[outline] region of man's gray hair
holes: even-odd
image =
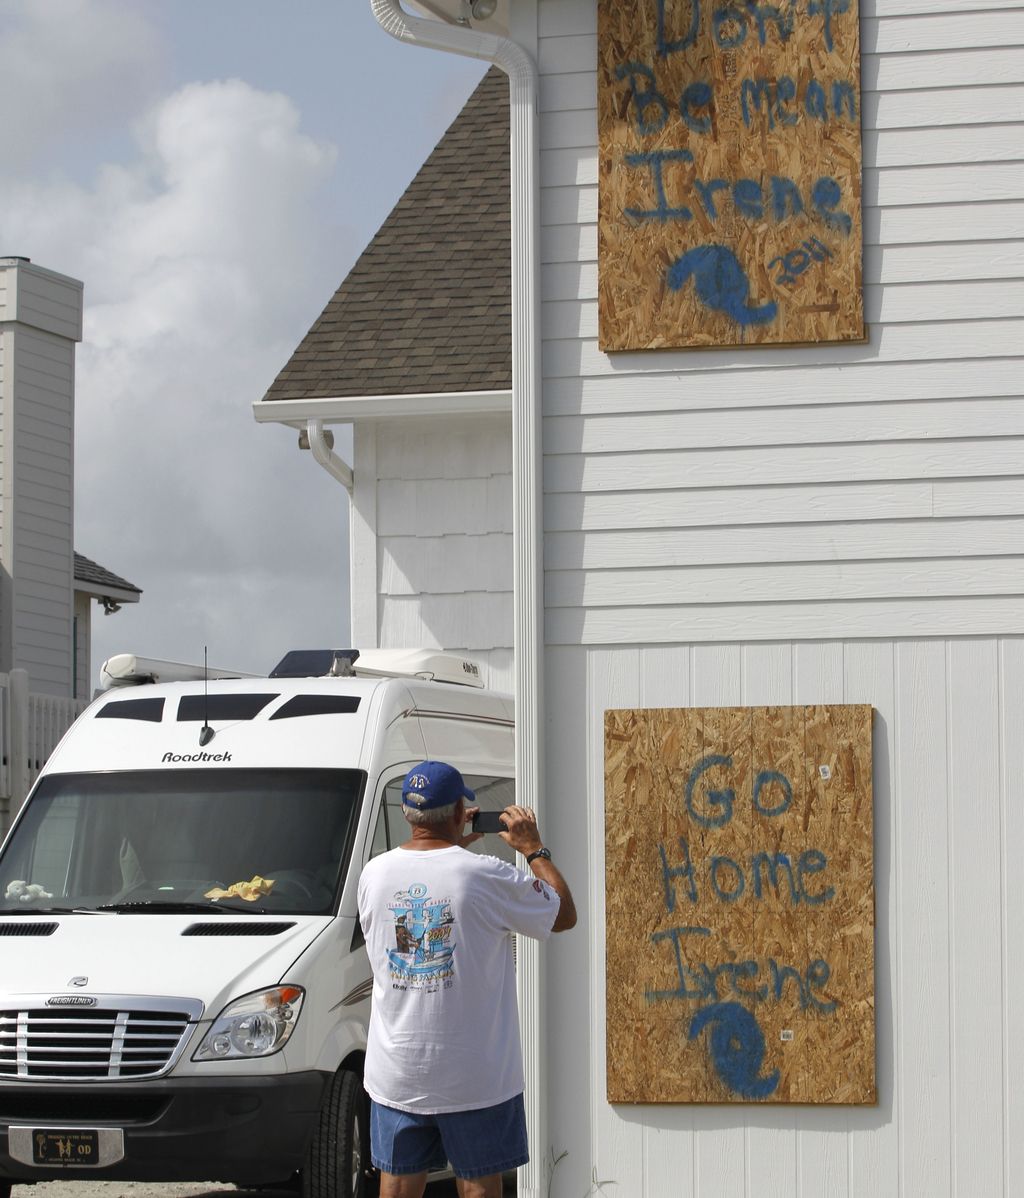
[[[422,810],[416,808],[409,804],[403,803],[403,814],[411,826],[436,825],[442,824],[452,819],[460,799],[455,802],[444,806]]]

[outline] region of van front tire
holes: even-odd
[[[310,1145],[301,1175],[301,1198],[370,1198],[376,1187],[371,1185],[370,1170],[368,1110],[360,1076],[353,1071],[341,1069],[331,1078],[322,1105],[318,1125]]]

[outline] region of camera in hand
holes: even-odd
[[[475,813],[472,820],[472,828],[475,833],[499,833],[507,830],[506,826],[501,820],[502,811],[488,811],[480,810]]]

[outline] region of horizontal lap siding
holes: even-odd
[[[0,268],[4,281],[0,290],[0,321],[17,321],[23,325],[73,341],[82,340],[82,285],[79,281],[34,266],[23,259],[17,266],[16,283],[13,270]]]
[[[72,694],[73,632],[73,407],[74,341],[19,323],[12,355],[5,424],[10,430],[11,506],[4,518],[14,524],[5,528],[13,580],[11,613],[13,664],[28,670],[34,691],[62,695]],[[47,319],[63,330],[74,333],[74,320],[65,313],[64,287],[56,288],[56,296],[32,293],[33,276],[21,277],[18,309],[40,324]]]
[[[540,3],[542,328],[543,332],[547,642],[554,644],[729,637],[728,627],[755,639],[797,635],[800,620],[834,635],[870,636],[874,619],[908,636],[970,631],[972,611],[986,632],[1017,616],[1024,593],[1024,564],[1017,520],[1024,511],[1024,7],[913,0],[862,6],[862,46],[866,344],[604,355],[597,347],[596,4]]]
[[[540,0],[541,196],[547,732],[547,823],[585,900],[581,932],[549,956],[549,1130],[557,1192],[584,1193],[598,1184],[623,1198],[790,1198],[797,1194],[846,1198],[1008,1198],[1024,1189],[1022,968],[1015,947],[1024,932],[1024,900],[1013,882],[1011,849],[1024,835],[1018,784],[1024,765],[1024,640],[1003,639],[1024,627],[1024,5],[975,0],[867,0],[862,5],[866,345],[603,355],[597,348],[596,5],[593,0]],[[875,708],[878,1107],[852,1110],[608,1106],[605,1096],[603,714],[607,707],[870,702]]]

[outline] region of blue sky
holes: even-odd
[[[348,643],[347,512],[342,489],[295,447],[294,434],[277,426],[255,426],[250,410],[322,308],[483,74],[483,64],[399,44],[378,28],[364,0],[0,0],[0,105],[20,118],[0,124],[0,255],[20,255],[86,283],[85,340],[78,350],[76,420],[76,549],[144,588],[143,602],[108,618],[95,615],[94,665],[115,651],[197,661],[208,643],[211,663],[256,671],[269,669],[288,647]]]

